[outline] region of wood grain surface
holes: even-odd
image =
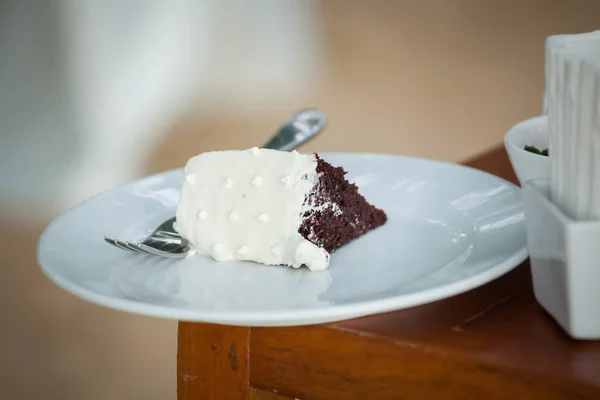
[[[248,358],[249,328],[207,324],[187,323],[181,322],[178,328],[177,381],[178,399],[218,400],[223,399],[248,399]]]
[[[249,399],[252,400],[291,400],[291,398],[286,396],[283,396],[273,392],[264,391],[253,388],[250,388],[249,395]]]

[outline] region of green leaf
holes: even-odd
[[[542,153],[539,149],[534,146],[525,146],[524,150],[527,151],[537,154],[542,155]]]

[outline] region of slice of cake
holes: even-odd
[[[344,168],[332,166],[317,155],[253,148],[245,151],[220,151],[203,153],[190,159],[184,170],[185,176],[176,215],[176,228],[197,253],[208,255],[219,261],[244,260],[271,265],[306,266],[312,270],[322,270],[328,267],[330,254],[343,245],[386,222],[388,218],[383,211],[369,204],[359,192],[357,186],[346,181]]]

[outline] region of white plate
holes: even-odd
[[[432,302],[467,291],[499,277],[525,260],[527,256],[524,217],[520,188],[490,174],[462,166],[422,159],[385,155],[326,153],[321,156],[332,164],[344,166],[367,199],[385,210],[389,218],[386,224],[345,246],[332,255],[330,267],[324,272],[311,272],[306,268],[295,269],[242,262],[221,263],[199,256],[177,261],[144,256],[123,251],[106,244],[102,236],[133,240],[141,239],[174,213],[179,196],[181,170],[155,175],[103,193],[81,204],[55,220],[44,232],[38,246],[38,259],[44,273],[56,284],[75,295],[104,306],[129,312],[165,318],[237,325],[262,326],[302,325],[335,321],[400,309]]]

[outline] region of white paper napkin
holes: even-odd
[[[600,30],[588,33],[575,35],[559,35],[549,37],[546,42],[546,82],[548,93],[548,112],[549,152],[551,160],[551,198],[567,215],[578,220],[600,219]]]

